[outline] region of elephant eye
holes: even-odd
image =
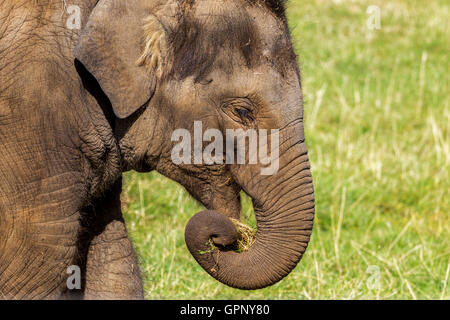
[[[244,119],[245,118],[249,118],[249,111],[247,109],[243,108],[236,108],[236,111],[239,116],[240,117]]]
[[[253,126],[255,122],[254,106],[250,99],[246,98],[232,98],[222,101],[222,111],[226,114],[234,121],[239,123],[245,126]]]

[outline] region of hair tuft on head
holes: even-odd
[[[165,32],[161,24],[155,16],[149,16],[145,21],[144,25],[145,45],[144,51],[136,63],[139,66],[147,66],[151,70],[155,72],[160,75],[162,73],[163,55],[162,51],[166,50]]]

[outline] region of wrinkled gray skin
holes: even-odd
[[[279,281],[295,267],[306,249],[311,232],[314,213],[314,196],[307,152],[304,142],[302,100],[299,75],[283,14],[270,9],[262,0],[195,1],[117,0],[74,0],[70,3],[81,7],[83,30],[68,30],[65,26],[68,15],[63,13],[62,1],[0,0],[0,183],[0,298],[9,299],[102,298],[143,299],[142,283],[134,252],[120,211],[121,173],[128,170],[144,172],[155,170],[181,184],[210,211],[195,216],[186,227],[186,240],[189,250],[206,271],[223,283],[240,289],[258,289]],[[178,128],[193,130],[194,120],[203,120],[203,129],[252,128],[280,129],[280,169],[275,175],[261,176],[259,165],[175,165],[171,160],[171,133]],[[212,29],[212,37],[227,33],[245,42],[214,47],[214,62],[200,75],[182,71],[181,54],[190,65],[188,50],[182,46],[170,45],[184,41],[176,38],[185,27],[194,25]],[[239,254],[224,248],[237,239],[227,217],[240,218],[240,190],[245,191],[253,200],[258,227],[256,242],[248,252]],[[144,19],[153,14],[163,26],[166,45],[161,45],[161,69],[135,64],[145,48]],[[69,290],[66,285],[67,267],[78,264],[82,271],[82,290]],[[254,25],[254,30],[246,34],[239,25],[225,23],[237,15]],[[210,237],[218,247],[214,252],[198,256]],[[191,48],[195,42],[211,40],[185,35]],[[245,118],[238,110],[247,109]],[[241,49],[251,43],[252,50]]]

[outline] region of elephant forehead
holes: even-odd
[[[199,82],[215,67],[216,61],[220,60],[219,66],[231,73],[237,64],[244,64],[249,68],[258,63],[259,51],[259,38],[258,31],[249,15],[245,11],[223,12],[217,9],[205,8],[199,11],[185,13],[176,31],[168,36],[168,45],[173,57],[173,62],[170,73],[182,79],[192,76]]]
[[[275,69],[279,73],[284,76],[288,71],[297,68],[295,56],[290,41],[288,29],[284,19],[275,15],[265,6],[250,5],[245,1],[231,1],[227,2],[219,1],[200,1],[195,3],[189,8],[183,8],[184,12],[175,32],[168,35],[168,47],[172,54],[172,63],[168,74],[182,80],[192,75],[196,82],[202,82],[215,69],[219,68],[229,74],[233,74],[236,70],[253,69],[261,65]]]

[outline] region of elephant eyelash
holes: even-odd
[[[250,112],[253,112],[254,106],[254,105],[251,100],[247,97],[243,97],[241,98],[237,98],[227,99],[223,101],[222,106],[226,108],[236,108],[234,109],[240,108],[245,109]]]
[[[213,81],[213,79],[207,79],[209,80],[205,80],[198,82],[202,85],[208,85],[212,83]]]

